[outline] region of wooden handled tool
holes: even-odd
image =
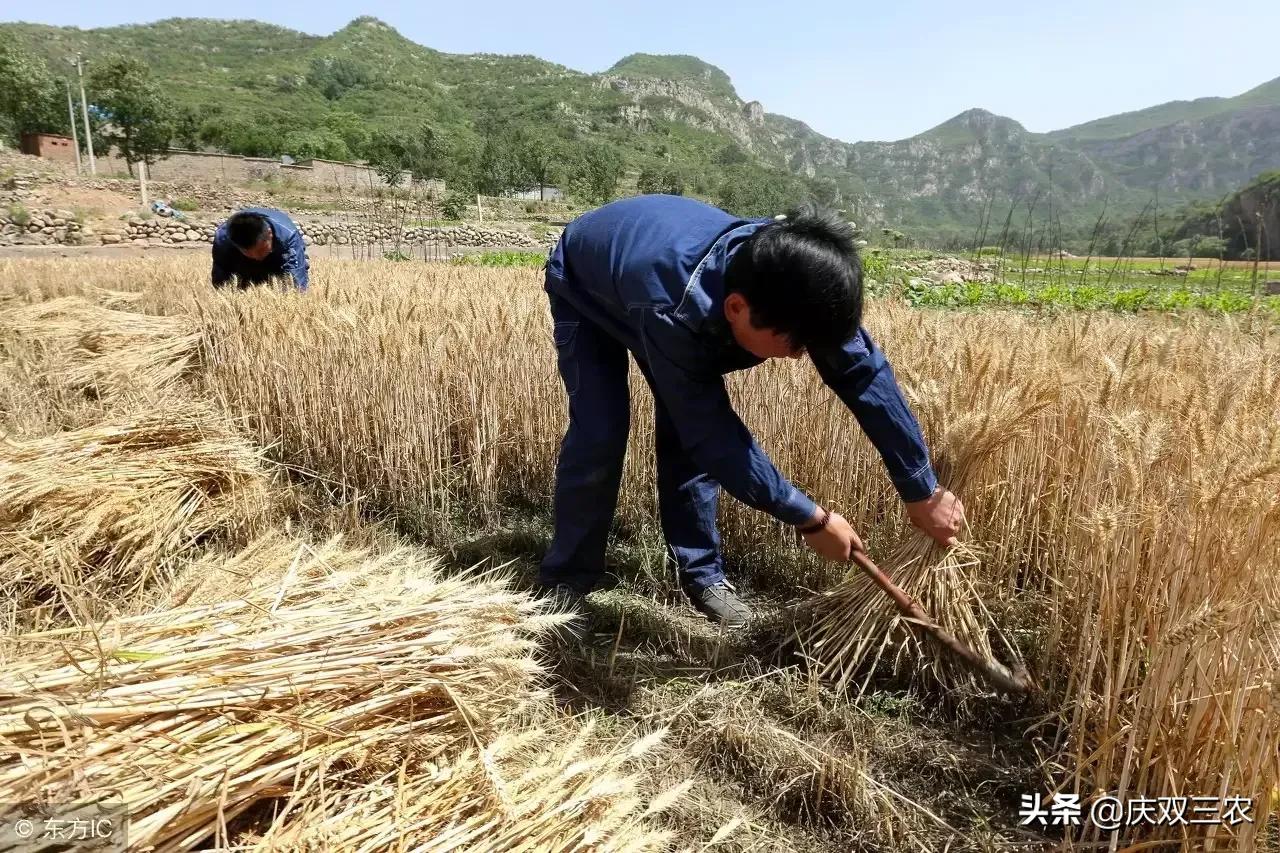
[[[1020,665],[1011,670],[998,662],[979,655],[928,616],[912,598],[890,580],[865,552],[855,550],[850,557],[879,587],[891,597],[899,610],[909,621],[922,629],[937,643],[993,685],[1008,692],[1026,695],[1039,692],[1025,667]]]

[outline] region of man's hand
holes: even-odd
[[[906,504],[906,510],[912,525],[931,537],[940,544],[950,546],[958,544],[957,536],[965,521],[963,504],[954,494],[940,485],[929,498]]]
[[[837,561],[849,561],[852,550],[865,550],[862,542],[849,523],[837,513],[831,513],[828,523],[820,530],[802,535],[807,546],[814,551],[825,558]],[[820,507],[807,524],[816,524],[821,522],[824,512]]]

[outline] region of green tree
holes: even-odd
[[[719,189],[718,204],[723,209],[742,216],[768,216],[782,213],[798,200],[796,192],[788,186],[788,176],[749,166],[730,169]]]
[[[446,219],[455,220],[461,220],[465,215],[471,199],[468,194],[455,190],[448,193],[441,206],[441,213]]]
[[[404,171],[408,168],[411,158],[412,143],[397,133],[375,130],[366,153],[370,164],[384,181],[391,187],[398,186],[402,181]]]
[[[66,104],[60,100],[60,88],[42,61],[19,46],[11,35],[0,35],[0,123],[5,127],[1,130],[16,139],[22,132],[63,132],[66,128]]]
[[[368,86],[375,79],[372,70],[360,63],[349,59],[338,57],[316,57],[311,62],[306,78],[307,82],[321,91],[325,98],[334,101],[353,88]]]
[[[521,176],[539,189],[540,197],[545,199],[545,188],[555,182],[558,178],[564,158],[563,149],[555,139],[537,130],[526,128],[516,132],[513,141],[515,156]]]
[[[450,155],[448,140],[429,123],[423,122],[409,145],[408,160],[406,166],[417,180],[445,177],[449,167]]]
[[[827,177],[821,177],[810,180],[810,195],[815,202],[828,207],[833,207],[840,202],[841,194],[839,186],[834,179]]]
[[[1218,258],[1222,256],[1226,249],[1226,242],[1223,238],[1215,236],[1204,236],[1195,241],[1192,247],[1192,252],[1196,257],[1205,258]]]
[[[287,146],[291,134],[297,132],[282,126],[275,116],[260,109],[247,115],[231,117],[218,114],[201,123],[200,139],[208,144],[236,155],[268,157],[286,153],[300,156]],[[331,136],[345,146],[339,136]]]
[[[715,163],[722,167],[729,168],[745,164],[750,160],[747,154],[737,143],[730,142],[721,148],[717,153],[715,157]]]
[[[282,144],[283,152],[298,159],[310,159],[315,158],[346,161],[352,158],[351,152],[344,140],[331,130],[322,128],[290,131],[284,138]]]
[[[335,109],[326,114],[321,124],[322,128],[328,130],[342,139],[351,153],[360,156],[366,156],[371,139],[370,123],[360,116],[348,110]]]
[[[448,146],[448,156],[440,162],[443,167],[438,177],[443,177],[451,193],[456,192],[466,195],[473,195],[478,192],[476,176],[478,171],[479,145],[475,139],[461,133],[457,138],[453,139]]]
[[[106,57],[91,73],[89,84],[94,105],[105,121],[104,132],[126,162],[131,175],[134,163],[143,162],[151,164],[164,155],[173,135],[173,108],[151,76],[150,68],[142,60],[117,54]]]
[[[684,178],[680,170],[673,165],[665,164],[663,165],[647,165],[642,169],[638,178],[637,188],[640,193],[647,194],[658,194],[683,195],[685,188]]]
[[[517,151],[513,136],[509,128],[489,116],[484,116],[479,123],[480,140],[473,159],[469,160],[470,185],[481,195],[499,196],[511,190],[527,189],[534,183],[524,170]]]
[[[178,144],[190,150],[198,150],[200,146],[200,139],[201,121],[198,113],[190,107],[183,107],[175,111],[174,128],[174,137]]]
[[[616,197],[617,185],[624,171],[624,161],[616,149],[604,143],[590,143],[582,149],[572,175],[570,183],[573,193],[589,203],[600,204],[611,200]]]

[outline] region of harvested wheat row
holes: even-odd
[[[297,796],[283,807],[288,817],[275,823],[249,846],[255,851],[367,850],[470,851],[478,853],[568,853],[572,851],[656,851],[668,849],[668,835],[648,827],[648,820],[687,791],[688,783],[655,797],[646,808],[635,776],[628,768],[661,738],[661,731],[633,742],[630,747],[603,752],[592,746],[593,724],[587,723],[570,739],[540,728],[506,732],[484,748],[472,747],[448,759],[394,767],[359,786],[336,784],[332,777],[310,785],[316,792]]]
[[[171,387],[190,370],[199,349],[200,335],[188,318],[149,315],[107,307],[80,296],[69,296],[48,301],[17,305],[0,310],[0,343],[13,361],[37,363],[42,370],[48,383],[91,392],[99,396],[115,395],[137,389],[156,391]]]
[[[944,447],[947,427],[965,417],[973,427],[1009,388],[1048,383],[1064,393],[1018,440],[983,463],[965,488],[949,482],[965,502],[982,565],[943,567],[944,592],[972,605],[967,583],[979,584],[990,615],[976,611],[976,634],[1004,626],[1058,710],[1034,725],[1049,782],[1070,793],[1156,796],[1225,791],[1256,797],[1260,812],[1280,779],[1280,735],[1273,640],[1259,626],[1273,624],[1280,534],[1280,338],[1265,324],[1192,314],[1173,316],[916,311],[883,299],[868,306],[869,329],[888,353],[935,450]],[[403,264],[317,261],[315,286],[305,299],[209,292],[201,261],[184,258],[105,263],[0,262],[0,279],[24,279],[51,296],[84,292],[83,283],[144,291],[136,310],[192,310],[206,334],[206,387],[286,463],[316,473],[333,492],[377,510],[396,512],[426,534],[449,532],[442,520],[461,516],[491,526],[509,516],[508,497],[539,505],[547,501],[565,412],[544,296],[535,274]],[[745,422],[791,480],[850,519],[877,555],[891,553],[911,532],[874,449],[807,364],[787,362],[729,377],[730,393]],[[830,589],[845,568],[797,556],[792,536],[760,514],[726,499],[720,516],[726,556],[760,590],[788,597],[800,588]],[[653,520],[652,406],[642,380],[632,381],[634,429],[619,506],[620,522],[638,529]],[[1224,840],[1222,827],[1192,827],[1193,843],[1218,841],[1245,849],[1266,818]],[[1098,827],[1083,827],[1075,840],[1111,842]],[[949,598],[930,608],[945,621]]]
[[[114,620],[91,628],[63,629],[4,638],[0,644],[23,651],[9,660],[0,678],[0,801],[66,802],[107,790],[128,805],[130,845],[159,850],[191,850],[256,804],[295,792],[301,809],[323,801],[323,790],[305,787],[320,778],[339,779],[409,762],[466,762],[463,749],[545,707],[541,665],[533,658],[537,638],[564,620],[527,595],[515,592],[495,573],[443,578],[430,557],[408,548],[379,555],[330,544],[260,548],[249,562],[271,579],[242,598]],[[486,779],[467,770],[464,802],[488,795]],[[572,833],[574,823],[591,817],[558,811],[558,832]],[[595,782],[620,799],[624,788],[606,775]],[[192,744],[199,744],[198,761],[190,761]]]
[[[207,405],[172,399],[157,411],[100,423],[90,427],[23,441],[7,440],[0,447],[0,570],[6,579],[5,600],[9,618],[38,603],[80,620],[102,618],[106,606],[133,596],[158,576],[163,577],[198,543],[216,535],[226,536],[257,526],[269,505],[268,472],[260,451],[240,436],[228,419]]]

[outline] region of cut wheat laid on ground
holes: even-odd
[[[1007,662],[1025,661],[1045,691],[1045,707],[1006,706],[917,641],[884,601],[844,569],[800,554],[786,531],[727,499],[720,525],[734,576],[778,609],[806,604],[812,620],[778,670],[751,650],[682,629],[678,593],[655,545],[652,403],[638,374],[633,376],[632,446],[626,464],[614,558],[622,587],[596,597],[611,621],[607,641],[556,662],[561,702],[602,715],[584,747],[584,765],[599,769],[580,786],[560,789],[604,822],[602,832],[676,832],[675,845],[819,849],[943,848],[948,838],[988,839],[989,850],[1019,837],[1005,799],[989,803],[982,794],[1038,770],[1026,789],[1126,798],[1221,793],[1252,798],[1254,822],[1231,825],[1137,829],[1124,840],[1265,850],[1280,783],[1280,335],[1266,318],[932,312],[876,301],[867,310],[939,458],[968,505],[972,559],[940,561],[902,522],[878,458],[853,421],[805,365],[770,363],[730,381],[737,411],[780,467],[823,503],[849,517],[882,564],[951,631]],[[4,310],[37,310],[43,300],[93,298],[87,287],[133,294],[108,310],[130,311],[197,334],[199,353],[180,374],[183,391],[202,398],[286,471],[308,500],[349,506],[353,522],[437,548],[463,564],[491,557],[527,572],[544,544],[554,454],[565,422],[544,295],[537,270],[391,263],[317,263],[305,298],[279,293],[212,294],[194,258],[112,263],[30,262],[0,268]],[[9,467],[6,507],[25,507],[26,545],[4,544],[18,561],[35,540],[51,554],[83,542],[67,577],[88,584],[97,566],[130,584],[175,542],[201,541],[172,562],[173,583],[147,589],[146,605],[178,607],[169,617],[146,615],[111,623],[128,645],[107,646],[155,653],[143,640],[173,644],[175,667],[199,634],[191,620],[216,619],[252,574],[270,575],[275,590],[294,590],[288,538],[257,540],[239,557],[223,557],[244,543],[162,532],[164,500],[148,502],[155,513],[121,516],[112,525],[81,529],[97,516],[35,514],[36,499],[97,508],[99,481],[87,463],[111,444],[58,426],[60,414],[44,411],[18,420],[43,426],[32,435],[16,435],[7,447],[66,476],[28,475]],[[299,850],[324,838],[379,845],[357,815],[385,814],[400,793],[426,804],[478,789],[486,759],[515,793],[535,791],[569,769],[522,734],[524,722],[485,735],[452,734],[430,773],[399,780],[391,765],[367,764],[365,774],[319,797],[294,789],[293,817],[242,839]],[[648,807],[629,805],[625,734],[670,724],[673,733],[639,760],[647,761],[635,797],[659,796],[670,784],[694,779],[673,809],[634,822]],[[998,742],[1009,776],[935,730],[914,760],[902,760],[907,744],[920,742],[927,725],[1009,734]],[[0,352],[0,374],[34,382],[46,367]],[[346,607],[389,607],[384,589],[325,606],[329,616]],[[489,819],[487,805],[454,811],[462,838]],[[336,630],[327,638],[356,654],[394,652]],[[349,564],[332,545],[323,561],[303,553],[298,574]],[[230,459],[225,451],[191,468],[217,480]],[[159,478],[183,468],[142,460],[138,469]],[[108,663],[121,676],[146,669],[141,660]],[[153,518],[159,526],[128,534],[120,525]],[[148,424],[124,395],[120,417]],[[775,403],[783,396],[807,414],[790,418]],[[13,389],[0,396],[19,408],[35,404]],[[1107,840],[1097,831],[1076,832],[1071,844]],[[237,630],[285,631],[249,618]],[[946,788],[973,785],[960,808]],[[423,827],[446,813],[424,805]],[[15,685],[6,700],[36,702]],[[9,738],[37,736],[15,722]]]

